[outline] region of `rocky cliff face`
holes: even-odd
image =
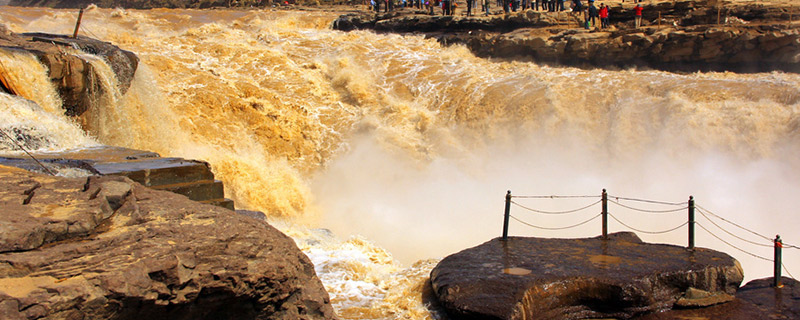
[[[33,53],[49,70],[50,80],[58,90],[63,102],[66,115],[77,116],[89,109],[99,96],[105,94],[104,90],[91,63],[76,53],[75,48],[81,51],[99,56],[107,62],[116,75],[119,85],[118,90],[124,94],[130,86],[139,62],[138,57],[134,54],[109,43],[81,36],[74,38],[67,36],[36,33],[18,34],[12,33],[0,26],[0,46],[15,50],[23,50]],[[5,90],[14,92],[13,88],[4,88]]]
[[[493,34],[476,32],[469,34],[451,34],[438,36],[440,41],[448,43],[463,43],[479,56],[513,58],[526,58],[543,63],[552,63],[561,65],[614,67],[642,66],[665,70],[690,71],[725,70],[747,72],[778,70],[800,73],[800,29],[777,26],[741,27],[711,26],[706,25],[679,29],[674,28],[654,29],[625,29],[606,32],[590,32],[584,29],[554,30],[555,34],[546,31],[531,29],[519,29],[509,33]]]
[[[446,45],[463,44],[477,55],[484,57],[529,60],[539,63],[583,67],[645,67],[674,71],[721,71],[758,72],[776,70],[800,72],[800,30],[792,19],[792,13],[799,9],[779,4],[769,5],[725,3],[721,5],[703,1],[657,1],[644,4],[643,28],[633,28],[632,3],[610,3],[611,27],[604,29],[583,29],[583,15],[567,12],[539,12],[530,10],[502,15],[480,16],[436,16],[424,15],[419,12],[392,12],[384,14],[348,13],[333,21],[332,28],[340,30],[371,29],[379,32],[424,33]]]
[[[0,206],[3,210],[0,226],[0,319],[334,319],[335,315],[324,290],[309,260],[290,239],[263,221],[244,216],[216,206],[200,204],[180,195],[146,188],[123,177],[96,177],[73,179],[45,176],[7,167],[0,167]]]

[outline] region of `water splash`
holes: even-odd
[[[89,147],[98,144],[93,140],[70,119],[63,115],[60,98],[54,87],[49,81],[49,74],[47,68],[40,63],[37,58],[30,53],[11,49],[0,49],[0,72],[10,88],[17,95],[11,95],[0,92],[0,128],[5,133],[16,141],[9,141],[6,136],[0,137],[0,151],[4,154],[20,155],[25,153],[19,147],[29,151],[59,151],[68,149]]]
[[[703,206],[765,233],[790,234],[800,226],[796,213],[800,160],[800,76],[778,72],[761,74],[704,73],[682,74],[636,70],[611,71],[545,67],[531,63],[492,61],[476,58],[463,47],[442,48],[436,41],[419,36],[380,35],[364,31],[344,33],[326,29],[336,14],[322,12],[93,9],[84,19],[84,26],[96,36],[138,53],[144,63],[131,89],[91,131],[101,142],[156,151],[165,155],[204,159],[225,183],[226,193],[241,207],[265,211],[312,258],[341,316],[352,319],[437,318],[436,309],[426,307],[424,284],[436,258],[499,235],[504,190],[527,194],[593,194],[605,187],[619,195],[682,202],[692,193]],[[75,19],[72,12],[31,8],[13,8],[0,14],[13,30],[58,32]],[[699,236],[698,244],[732,253],[744,265],[748,279],[768,275],[772,268],[737,252],[707,236]],[[534,231],[512,224],[512,234],[555,237],[595,236],[599,227],[590,226],[566,234]],[[643,230],[671,225],[673,221],[628,216]],[[649,241],[683,244],[684,236],[642,237]],[[330,228],[338,237],[305,228],[303,223]],[[799,257],[785,256],[787,266],[800,265]],[[571,221],[554,219],[545,222],[563,226]]]

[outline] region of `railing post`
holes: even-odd
[[[509,219],[510,215],[510,210],[511,198],[512,198],[510,189],[509,191],[508,189],[505,199],[505,207],[504,218],[503,233],[502,238],[504,241],[507,240],[508,232]]]
[[[603,239],[608,239],[608,234],[607,227],[608,223],[607,194],[606,189],[602,189],[602,195],[601,199],[602,203],[602,233]]]
[[[72,38],[77,38],[78,33],[81,21],[84,11],[84,10],[82,7],[79,12],[79,14],[74,31]]]
[[[692,195],[691,197],[690,195],[688,203],[688,249],[695,249],[695,202]]]
[[[774,267],[773,286],[777,288],[783,287],[781,277],[781,270],[782,264],[781,257],[782,245],[782,241],[779,235],[776,235],[774,242]]]

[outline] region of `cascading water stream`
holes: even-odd
[[[92,8],[85,13],[82,27],[96,37],[135,52],[143,61],[127,94],[105,96],[100,108],[89,111],[87,129],[99,142],[208,161],[240,208],[262,210],[310,256],[340,315],[349,319],[437,318],[425,306],[427,273],[442,256],[501,235],[503,195],[509,188],[517,194],[597,194],[606,187],[614,194],[670,201],[684,201],[692,194],[703,207],[765,233],[790,234],[800,226],[797,214],[800,173],[800,75],[779,73],[755,74],[711,73],[679,74],[642,70],[588,70],[546,67],[531,63],[491,61],[475,57],[462,47],[445,47],[421,36],[380,35],[363,31],[344,33],[326,28],[336,15],[329,12],[190,10],[112,10]],[[0,16],[12,32],[70,33],[76,12],[49,9],[5,8]],[[728,252],[742,262],[748,279],[769,276],[772,267],[732,250],[708,235],[698,234],[698,245]],[[600,227],[592,224],[564,233],[532,230],[512,224],[511,234],[553,237],[597,236]],[[676,225],[685,217],[647,218],[616,212],[644,230]],[[686,235],[680,232],[661,236],[640,235],[644,240],[682,245]],[[113,88],[114,76],[102,60],[92,62],[102,81]],[[785,265],[800,272],[800,255],[786,255]],[[542,223],[558,226],[576,222],[567,218],[550,218]],[[23,81],[38,89],[47,90],[39,78]],[[56,107],[43,106],[51,117],[62,119]],[[59,138],[68,134],[58,129],[42,135]]]

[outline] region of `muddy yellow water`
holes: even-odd
[[[800,91],[800,75],[779,72],[755,74],[715,73],[676,74],[647,70],[583,70],[477,58],[462,46],[444,47],[419,35],[380,35],[368,31],[340,32],[328,29],[336,12],[192,10],[133,10],[89,8],[84,15],[80,34],[108,41],[137,54],[142,60],[131,89],[125,94],[111,91],[79,122],[62,117],[42,65],[17,53],[0,50],[0,58],[19,88],[28,88],[23,98],[0,94],[0,128],[24,127],[50,140],[41,147],[50,151],[102,143],[149,150],[162,154],[207,160],[238,208],[261,210],[310,256],[339,314],[346,319],[417,319],[437,317],[425,304],[427,274],[442,256],[501,235],[504,194],[510,189],[517,195],[597,195],[606,187],[612,195],[680,202],[693,195],[704,208],[769,236],[780,233],[786,243],[800,243],[791,232],[800,228]],[[78,11],[2,7],[0,21],[11,31],[71,34]],[[630,226],[645,230],[664,230],[684,223],[686,212],[652,215],[613,206],[615,216]],[[698,230],[698,245],[726,251],[741,261],[748,279],[770,275],[772,264],[733,248]],[[550,227],[569,226],[599,213],[599,206],[573,215],[540,215],[514,206],[513,215],[531,224]],[[600,231],[599,221],[563,231],[546,231],[511,222],[510,234],[555,237],[596,236]],[[526,207],[554,211],[583,207],[597,201],[593,198],[519,199]],[[686,228],[662,235],[639,234],[644,240],[685,245]],[[104,86],[113,87],[116,80],[103,60],[83,53],[94,65]],[[800,275],[800,254],[789,250],[783,260],[789,270]],[[769,257],[772,249],[736,242],[743,250]],[[727,235],[708,222],[698,221],[720,236]],[[628,229],[611,220],[611,232]],[[2,152],[14,153],[13,146],[0,144]],[[655,210],[665,210],[642,203],[627,203]],[[614,263],[605,257],[597,263]]]

